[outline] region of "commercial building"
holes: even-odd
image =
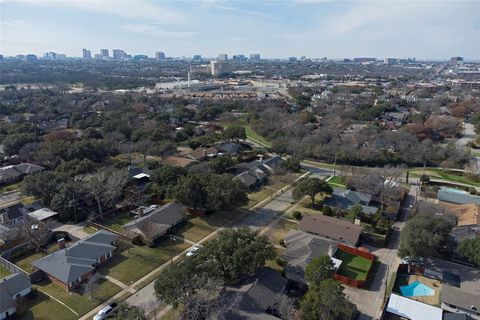
[[[25,60],[29,62],[37,61],[37,56],[34,54],[28,54],[25,56]]]
[[[250,54],[250,61],[255,62],[261,61],[260,60],[260,54]]]
[[[101,57],[104,58],[108,58],[109,56],[109,50],[107,49],[101,49],[100,52]]]
[[[238,62],[246,61],[248,60],[246,56],[242,54],[237,54],[239,55],[234,55],[232,56],[232,60]]]
[[[163,60],[167,58],[166,57],[165,53],[160,51],[161,52],[156,52],[155,55],[155,59],[159,60]]]
[[[202,56],[200,55],[193,55],[193,60],[197,61],[202,60]]]
[[[219,54],[218,59],[220,61],[227,61],[228,59],[228,54],[222,53],[224,54]]]
[[[91,59],[91,51],[84,48],[82,50],[82,55],[83,59]]]
[[[118,49],[113,49],[113,58],[117,60],[125,59],[127,56],[127,55],[124,50]]]

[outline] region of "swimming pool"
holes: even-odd
[[[410,285],[402,286],[400,288],[400,292],[402,296],[410,297],[414,296],[431,296],[435,295],[435,290],[419,281],[416,281],[409,284]]]

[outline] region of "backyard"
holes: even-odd
[[[33,269],[32,262],[44,257],[49,254],[59,250],[59,247],[57,243],[52,243],[54,244],[51,244],[46,247],[47,251],[46,253],[44,252],[40,252],[28,254],[22,256],[16,259],[15,259],[14,263],[18,266],[25,271],[29,273],[33,272]]]
[[[100,223],[108,228],[121,233],[123,231],[122,226],[127,223],[133,220],[133,217],[131,216],[129,211],[128,211],[122,210],[124,211],[119,211],[114,214],[115,215],[110,215],[99,221],[99,223]]]
[[[3,266],[0,265],[0,278],[2,278],[8,276],[10,273],[11,275],[11,272]]]
[[[337,272],[340,276],[341,275],[345,276],[351,279],[362,281],[367,279],[368,273],[372,264],[372,261],[362,257],[351,254],[339,249],[338,248],[335,254],[335,258],[342,260],[342,262]]]
[[[410,296],[409,298],[417,301],[433,305],[440,305],[440,294],[442,286],[440,281],[428,278],[418,275],[408,275],[400,274],[396,277],[396,281],[394,282],[393,291],[394,292],[401,295],[400,287],[405,286],[417,281],[435,290],[433,296]]]
[[[341,176],[332,176],[328,179],[327,180],[328,184],[333,188],[335,187],[340,188],[344,188],[346,187],[345,182],[345,178]]]

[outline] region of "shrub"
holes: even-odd
[[[285,267],[286,263],[286,261],[281,257],[277,257],[276,260],[277,264],[282,267]]]
[[[132,244],[139,246],[141,246],[145,245],[145,243],[143,239],[144,238],[138,235],[136,235],[132,240]]]
[[[279,242],[280,245],[284,247],[286,247],[286,243],[285,243],[284,239],[281,239]]]
[[[333,213],[332,209],[328,206],[324,206],[322,209],[323,214],[327,216],[333,216]]]
[[[469,193],[473,195],[476,195],[477,193],[476,189],[474,187],[470,187],[469,189]]]
[[[297,211],[296,210],[293,214],[293,216],[296,220],[300,220],[302,219],[302,215],[301,212]]]

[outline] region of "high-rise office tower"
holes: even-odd
[[[84,48],[82,50],[82,55],[83,59],[91,59],[91,51]]]
[[[114,49],[112,50],[113,58],[119,60],[124,59],[128,56],[127,55],[123,50],[119,49]]]
[[[101,57],[104,58],[108,58],[109,56],[109,50],[107,49],[101,49],[100,52]]]
[[[155,59],[159,60],[163,60],[166,59],[166,56],[164,52],[156,52],[155,55]]]
[[[226,54],[222,53],[224,54],[219,54],[218,59],[220,61],[227,61],[228,59],[228,54]]]
[[[250,61],[252,61],[256,62],[260,61],[260,54],[250,54]]]

